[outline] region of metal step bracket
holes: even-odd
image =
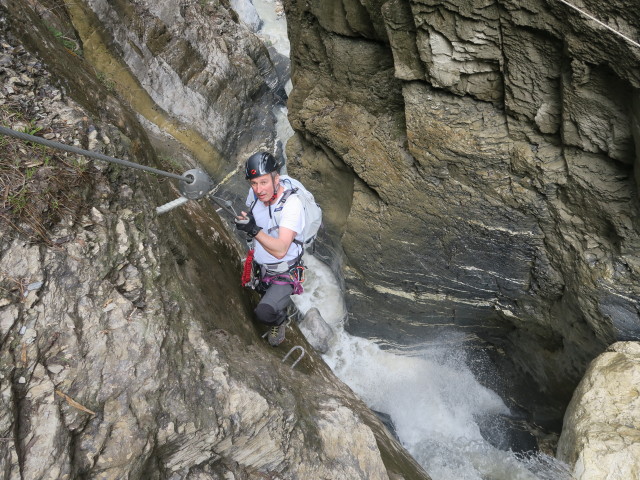
[[[299,346],[294,346],[285,356],[282,361],[284,363],[292,353],[296,350],[300,350],[301,352],[300,356],[295,360],[291,366],[291,369],[295,368],[295,367],[300,360],[304,357],[305,353],[305,349],[301,346],[297,345]]]

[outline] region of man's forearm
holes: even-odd
[[[260,243],[267,252],[278,259],[282,259],[286,254],[288,250],[291,243],[279,238],[275,238],[270,236],[266,234],[264,230],[262,230],[253,238]]]

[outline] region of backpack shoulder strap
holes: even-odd
[[[253,202],[250,206],[249,211],[249,213],[252,213],[253,210],[258,201],[258,198],[256,197]]]
[[[284,206],[284,204],[291,194],[295,193],[298,189],[294,188],[285,190],[282,196],[276,205],[273,216],[276,224],[275,228],[279,227],[280,220],[282,213],[282,209]]]
[[[282,214],[282,209],[287,199],[293,194],[297,193],[298,189],[297,187],[293,187],[293,188],[285,190],[285,191],[276,206],[273,217],[275,221],[275,226],[268,230],[271,231],[279,228],[280,219]],[[295,243],[302,247],[303,247],[303,243],[298,240],[294,238],[293,243]]]
[[[298,189],[296,188],[291,188],[293,189],[289,189],[285,190],[282,197],[278,203],[278,205],[283,204],[284,204],[291,194],[292,194],[296,193]]]

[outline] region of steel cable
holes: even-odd
[[[577,11],[588,18],[594,21],[605,28],[618,35],[633,45],[640,48],[640,43],[639,43],[627,36],[611,27],[592,15],[582,10],[581,9],[565,0],[558,0],[562,3]]]
[[[133,162],[112,157],[96,152],[85,150],[77,147],[64,144],[10,129],[0,125],[0,133],[20,139],[56,149],[78,154],[100,160],[148,172],[167,177],[176,179],[190,183],[194,178],[172,173],[161,170],[155,168],[142,165]]]

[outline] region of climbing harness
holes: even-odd
[[[263,275],[260,278],[261,283],[268,285],[272,284],[279,285],[292,285],[293,289],[292,295],[297,295],[302,294],[304,290],[303,285],[305,279],[304,274],[305,267],[300,259],[286,272],[278,273],[271,273],[267,268]]]
[[[592,20],[631,43],[633,45],[640,48],[640,44],[622,33],[618,31],[601,21],[592,15],[584,11],[565,0],[557,0],[562,3],[577,11],[588,18]]]
[[[243,286],[255,290],[259,293],[264,293],[268,289],[269,285],[291,285],[293,289],[292,295],[298,295],[304,292],[303,284],[305,280],[304,272],[306,268],[303,263],[301,256],[289,262],[282,262],[275,264],[267,264],[261,265],[253,261],[254,248],[250,248],[246,257],[241,281]]]

